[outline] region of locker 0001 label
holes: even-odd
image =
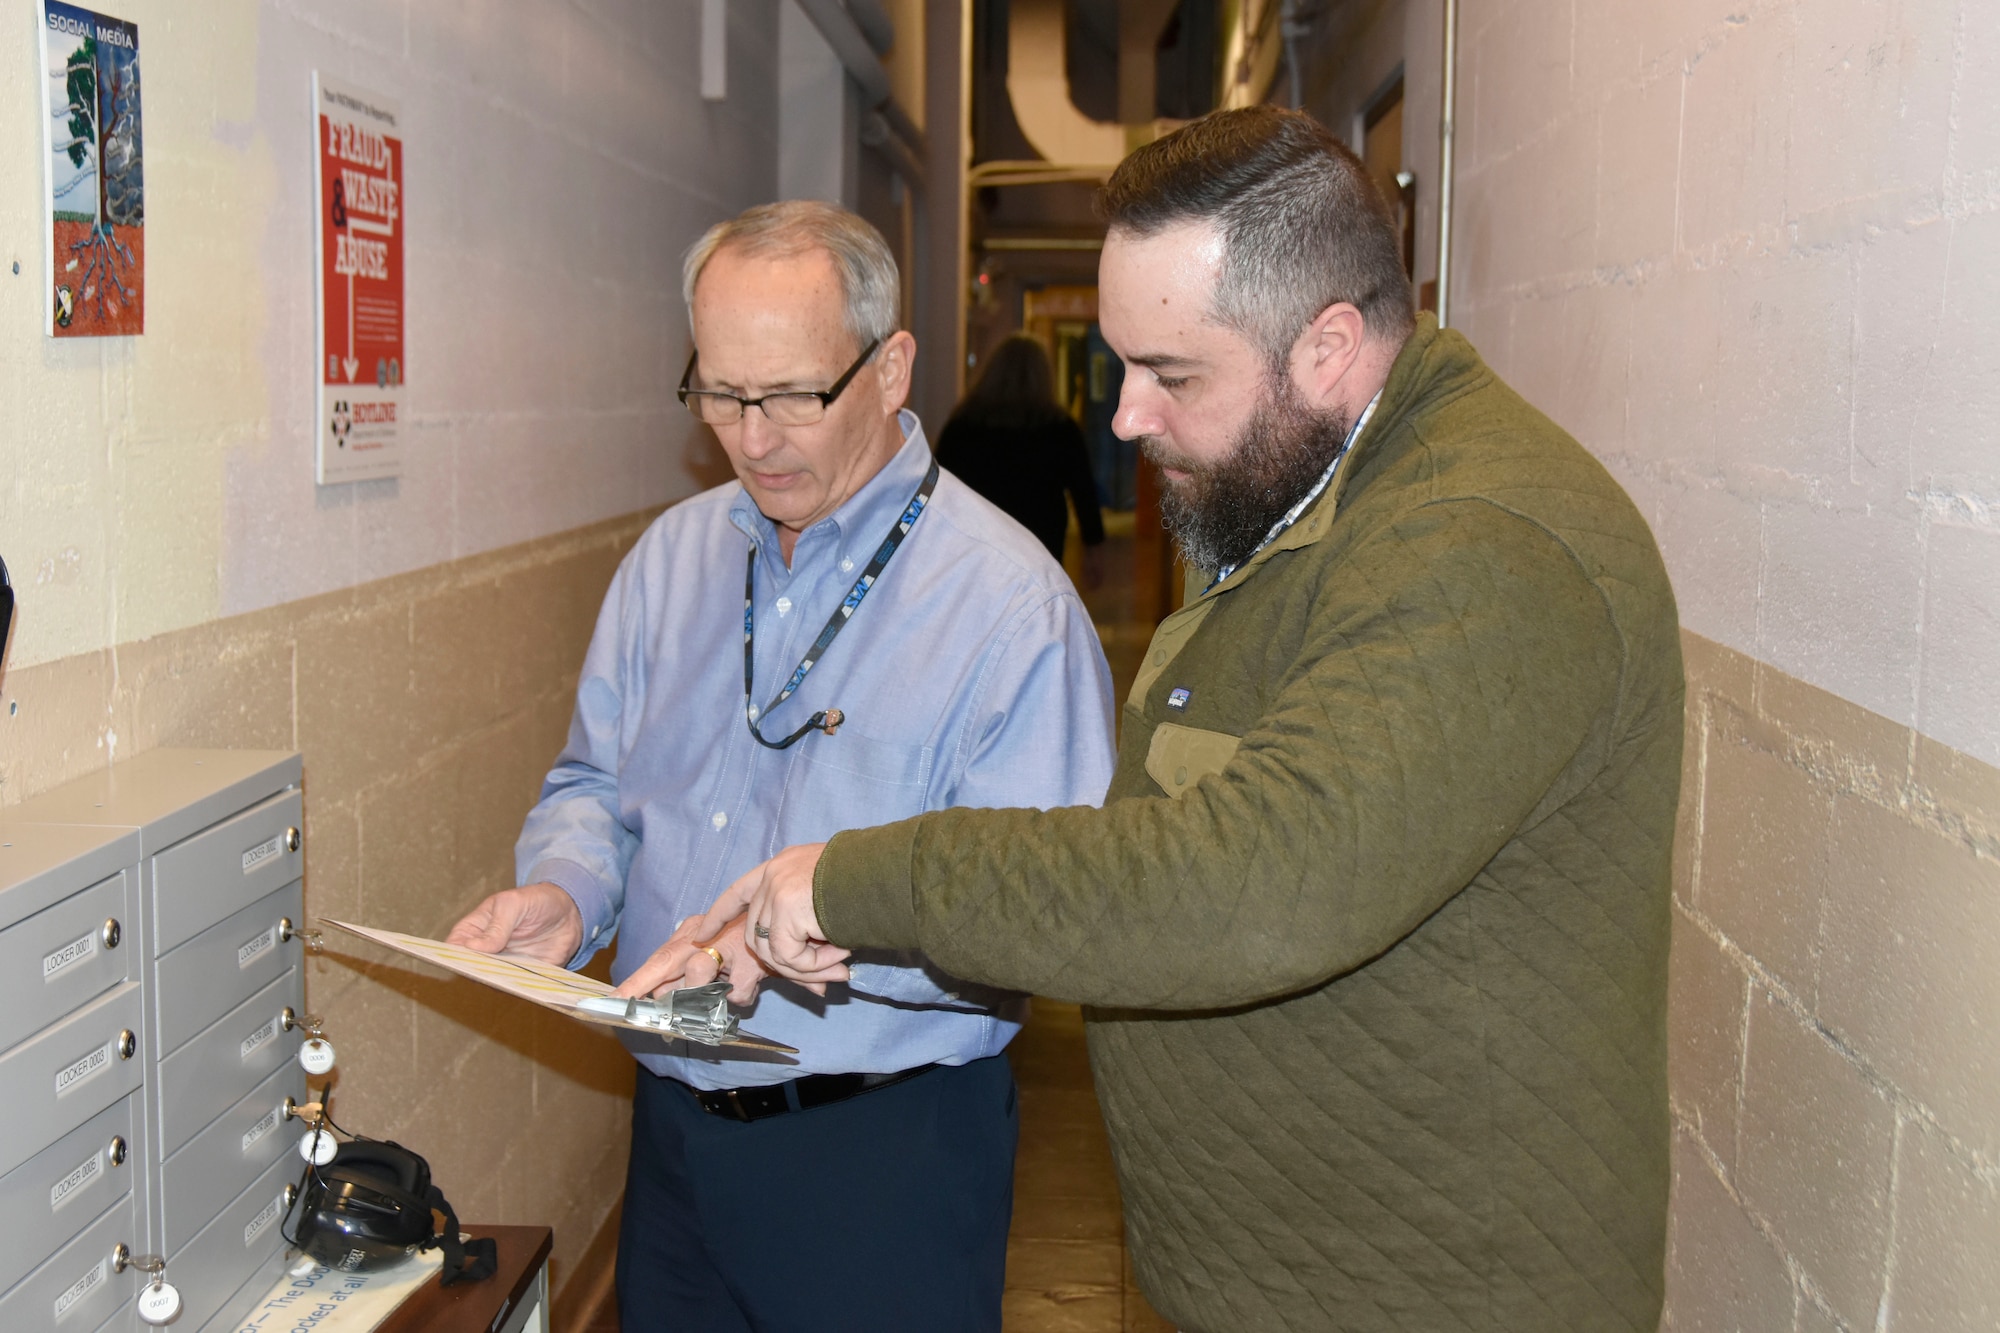
[[[58,1208],[76,1191],[102,1174],[103,1170],[103,1153],[95,1150],[90,1157],[73,1169],[50,1188],[50,1206],[52,1211]]]
[[[87,932],[80,937],[46,956],[42,963],[42,972],[45,983],[67,968],[94,955],[95,951],[95,932]]]

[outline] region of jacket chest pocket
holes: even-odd
[[[1144,769],[1166,794],[1177,799],[1192,789],[1202,777],[1220,773],[1240,746],[1240,737],[1173,723],[1162,723],[1153,731]]]
[[[933,769],[933,747],[873,739],[844,726],[837,735],[811,734],[801,742],[803,752],[790,771],[774,848],[824,840],[841,831],[898,821],[924,812]]]

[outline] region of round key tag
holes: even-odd
[[[304,1042],[299,1053],[299,1062],[308,1075],[324,1075],[335,1067],[335,1052],[332,1044],[323,1038],[315,1037]]]
[[[175,1286],[156,1278],[154,1283],[143,1289],[138,1298],[136,1308],[139,1319],[148,1325],[157,1326],[169,1324],[177,1318],[182,1308],[182,1297]]]
[[[332,1133],[323,1129],[311,1129],[301,1138],[298,1151],[303,1159],[316,1166],[325,1165],[332,1161],[338,1149],[338,1144]]]

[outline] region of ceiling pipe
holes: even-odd
[[[1458,0],[1444,0],[1443,64],[1440,133],[1440,177],[1439,194],[1436,316],[1440,328],[1448,327],[1453,206],[1456,75],[1456,58],[1458,27]]]
[[[920,166],[910,175],[903,164],[920,164],[925,156],[924,136],[894,99],[888,76],[856,16],[842,0],[795,0],[798,6],[820,32],[859,89],[865,107],[881,119],[903,150],[901,156],[889,154],[911,186],[921,187],[923,179]],[[870,139],[866,120],[861,137],[871,148],[884,146]],[[860,7],[866,7],[871,0],[860,0]],[[888,35],[893,42],[893,28]]]
[[[869,44],[878,55],[887,55],[894,46],[895,34],[893,21],[879,0],[846,0],[845,7]]]

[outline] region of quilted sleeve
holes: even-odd
[[[1388,950],[1464,887],[1532,815],[1581,753],[1600,754],[1617,702],[1622,645],[1605,600],[1566,547],[1540,525],[1483,500],[1449,500],[1416,509],[1328,566],[1299,657],[1229,763],[1178,800],[1143,795],[1093,809],[940,811],[882,828],[841,833],[826,848],[814,893],[822,926],[843,946],[919,947],[944,969],[965,979],[1109,1008],[1206,1009],[1259,1002],[1317,986]]]

